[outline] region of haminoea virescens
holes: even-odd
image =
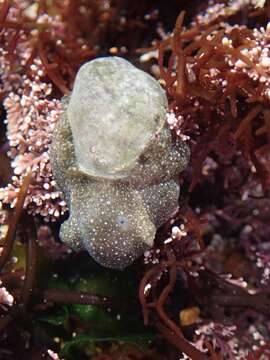
[[[184,142],[172,142],[170,130],[166,126],[167,99],[164,91],[156,80],[127,61],[118,57],[97,58],[85,64],[79,69],[71,96],[63,100],[64,112],[54,132],[50,151],[53,173],[58,185],[62,190],[69,206],[70,214],[69,219],[62,224],[60,234],[61,240],[75,249],[86,249],[97,262],[109,268],[122,269],[129,265],[147,249],[152,246],[157,228],[164,223],[178,206],[179,186],[177,179],[178,174],[186,166],[189,156],[189,148]]]

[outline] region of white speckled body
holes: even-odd
[[[64,193],[70,209],[70,218],[61,225],[61,239],[75,249],[85,248],[97,262],[107,267],[121,269],[129,265],[148,248],[152,246],[157,228],[164,223],[178,206],[179,186],[176,177],[188,162],[189,152],[187,145],[181,142],[173,143],[165,122],[165,115],[167,108],[167,101],[164,91],[154,79],[125,60],[117,57],[95,59],[82,66],[77,75],[71,97],[63,100],[64,113],[54,132],[50,154],[55,179]]]

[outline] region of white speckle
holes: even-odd
[[[174,240],[170,237],[168,238],[164,241],[164,244],[167,244],[173,241]]]
[[[148,294],[147,293],[151,288],[151,284],[149,283],[145,286],[144,290],[144,294]]]

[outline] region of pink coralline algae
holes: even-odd
[[[49,100],[46,98],[51,92],[51,86],[47,84],[38,82],[38,75],[36,75],[37,80],[32,82],[28,78],[24,79],[24,86],[20,89],[19,94],[12,93],[5,99],[4,104],[7,111],[7,118],[8,138],[10,146],[9,156],[13,159],[12,165],[14,169],[14,175],[12,178],[12,183],[5,188],[0,190],[0,199],[5,203],[10,203],[11,207],[15,205],[17,191],[20,187],[22,178],[27,171],[31,168],[34,175],[29,194],[26,199],[25,205],[31,213],[43,215],[46,219],[54,218],[56,219],[66,211],[66,202],[61,198],[61,194],[56,188],[56,184],[52,177],[48,151],[50,140],[50,136],[61,112],[61,105],[59,100]]]
[[[33,57],[31,51],[32,46],[31,42],[37,35],[37,30],[31,30],[32,39],[22,30],[7,29],[2,33],[6,40],[7,49],[10,47],[9,39],[17,32],[20,36],[16,49],[16,62],[11,63],[12,59],[8,50],[1,49],[0,53],[1,61],[4,66],[1,75],[1,93],[4,98],[4,107],[6,111],[7,136],[9,143],[9,149],[8,154],[12,160],[12,165],[14,172],[10,183],[5,187],[0,189],[0,201],[14,208],[17,193],[20,188],[23,179],[28,170],[32,169],[33,177],[25,203],[25,207],[29,213],[43,216],[46,221],[59,219],[67,210],[66,204],[57,188],[52,176],[48,152],[52,132],[61,112],[61,102],[53,97],[54,88],[52,84],[45,81],[45,69],[39,55]],[[37,24],[45,24],[50,21],[53,30],[62,32],[61,20],[47,17],[43,14],[37,20]],[[10,21],[14,20],[19,10],[25,9],[27,2],[17,2],[17,7],[10,9],[8,17]],[[31,72],[21,71],[27,65]],[[13,66],[17,67],[16,72]]]
[[[38,215],[29,227],[38,243],[38,262],[42,260],[41,251],[49,257],[48,270],[86,259],[84,254],[68,254],[72,251],[57,241],[60,224],[68,209],[52,177],[49,155],[50,139],[57,120],[63,116],[61,98],[72,90],[75,75],[82,64],[98,56],[116,54],[138,64],[157,78],[166,91],[169,104],[165,120],[175,139],[187,142],[191,149],[191,161],[179,179],[182,190],[177,210],[157,233],[154,244],[136,264],[136,279],[140,277],[139,296],[145,324],[149,324],[159,335],[153,344],[160,350],[159,339],[173,357],[173,346],[179,350],[179,357],[194,359],[217,358],[239,360],[269,358],[270,320],[269,292],[270,278],[270,202],[269,196],[270,176],[270,110],[270,28],[269,19],[270,3],[259,0],[216,0],[167,3],[165,13],[156,1],[157,11],[142,4],[154,3],[143,1],[135,5],[130,15],[123,2],[72,0],[56,1],[0,0],[0,93],[6,119],[7,132],[0,149],[0,156],[7,152],[13,167],[13,175],[6,186],[0,189],[0,225],[0,239],[7,238],[7,230],[18,223],[10,220],[10,207],[14,207],[19,192],[19,205],[23,193],[19,190],[30,168],[33,175],[25,204],[29,214]],[[26,258],[27,271],[13,272],[15,262],[6,260],[0,291],[0,311],[9,318],[14,316],[13,325],[22,324],[21,312],[16,310],[21,293],[12,287],[13,277],[18,279],[18,288],[36,276],[32,269],[36,256],[32,248],[33,256]],[[51,303],[62,301],[66,304],[81,303],[81,293],[59,290],[46,302],[39,295],[41,283],[37,282],[28,287],[23,303],[31,320],[39,316],[39,308],[52,313]],[[24,220],[32,217],[21,217],[15,244],[21,239],[27,250],[35,243],[27,235]],[[47,357],[58,359],[57,352],[64,348],[64,339],[51,348],[51,343],[45,349]],[[85,329],[76,315],[68,332],[69,338]],[[19,351],[34,338],[22,326],[22,337],[17,339]],[[6,339],[14,339],[14,326],[8,323],[1,341],[1,350]],[[0,241],[0,259],[4,259],[11,241]],[[181,321],[181,314],[188,314],[191,309],[197,309],[190,324]],[[80,279],[80,267],[71,266],[74,280]],[[182,8],[172,32],[172,20]],[[143,19],[134,15],[141,5]],[[62,274],[57,271],[52,274],[53,278],[60,280]],[[1,178],[2,183],[7,184],[8,171]],[[43,219],[60,222],[55,224],[44,224]],[[155,29],[160,39],[155,40]],[[26,357],[37,357],[27,352]],[[101,236],[105,226],[101,223]],[[104,214],[99,219],[105,223]],[[34,223],[38,226],[35,234]]]
[[[1,307],[8,306],[12,306],[14,301],[14,297],[10,294],[6,288],[4,287],[0,287],[0,304]],[[2,285],[2,282],[0,280],[0,286]]]

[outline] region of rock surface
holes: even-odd
[[[189,150],[186,144],[182,142],[173,143],[170,132],[166,126],[165,115],[167,108],[167,101],[164,91],[154,79],[125,60],[117,57],[108,57],[94,60],[82,66],[77,75],[71,97],[63,99],[64,113],[54,132],[50,153],[54,176],[59,186],[63,190],[70,209],[70,217],[61,227],[61,239],[75,249],[86,248],[95,260],[106,267],[121,269],[129,265],[147,249],[153,245],[156,229],[166,221],[178,205],[179,187],[176,177],[188,162]]]

